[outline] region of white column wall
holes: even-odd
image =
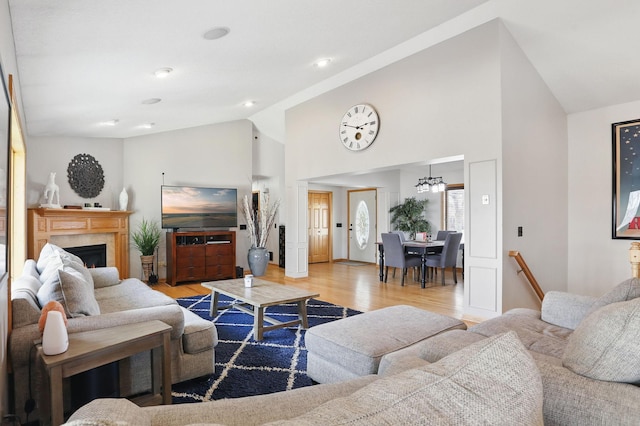
[[[501,144],[499,59],[499,21],[493,21],[459,36],[416,54],[288,110],[286,114],[286,129],[285,178],[288,188],[295,188],[299,181],[337,174],[361,171],[439,158],[464,155],[465,162],[498,158]],[[338,137],[340,118],[350,106],[359,103],[371,103],[380,115],[380,133],[373,145],[364,151],[356,153],[344,149]],[[306,199],[298,198],[303,203],[288,214],[299,214],[306,209]],[[465,258],[466,265],[473,265],[475,261],[471,255]],[[303,259],[294,260],[288,257],[288,262],[301,263]],[[466,281],[465,286],[474,286],[472,279]],[[501,258],[493,266],[500,269]],[[468,236],[474,231],[467,228]]]

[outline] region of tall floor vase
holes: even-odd
[[[255,276],[260,276],[264,275],[266,270],[269,258],[269,254],[267,248],[263,247],[251,247],[248,252],[248,262],[251,273]]]

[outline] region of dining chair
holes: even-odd
[[[422,263],[420,256],[409,254],[405,252],[400,236],[396,233],[381,233],[384,250],[384,263],[385,267],[384,280],[385,284],[387,282],[388,270],[389,267],[396,267],[401,268],[402,273],[401,286],[404,286],[404,278],[408,267],[420,267]]]
[[[435,240],[438,241],[443,241],[445,240],[447,235],[453,233],[457,231],[451,230],[439,230],[437,233]]]
[[[457,274],[456,269],[457,257],[462,235],[462,233],[457,233],[453,232],[448,234],[446,237],[442,252],[438,254],[428,254],[426,261],[426,268],[442,268],[442,285],[445,285],[445,269],[448,267],[452,267],[454,281],[457,285]],[[432,280],[433,278],[434,270],[430,270]]]

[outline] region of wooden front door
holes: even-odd
[[[331,225],[331,208],[332,194],[329,192],[308,192],[308,225],[309,247],[309,255],[308,262],[312,263],[329,262],[331,254],[331,237],[330,233]]]

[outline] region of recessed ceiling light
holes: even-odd
[[[118,124],[119,122],[119,120],[117,119],[113,119],[111,120],[105,121],[98,124],[105,126],[114,126]]]
[[[168,76],[173,70],[172,68],[166,67],[165,68],[161,68],[155,71],[154,74],[157,78],[164,78]]]
[[[245,104],[242,104],[246,107],[251,107],[255,105],[255,102],[250,100],[243,103]]]
[[[150,129],[155,126],[155,123],[151,122],[152,123],[147,123],[140,125],[141,128],[146,129]]]
[[[329,58],[323,58],[325,59],[321,59],[315,62],[315,66],[319,68],[326,67],[331,61],[331,59]]]
[[[228,27],[215,27],[210,30],[204,33],[203,37],[208,40],[214,40],[219,39],[229,34],[230,30]]]
[[[143,104],[149,105],[154,104],[161,102],[161,98],[148,98],[150,99],[143,100],[142,103]]]

